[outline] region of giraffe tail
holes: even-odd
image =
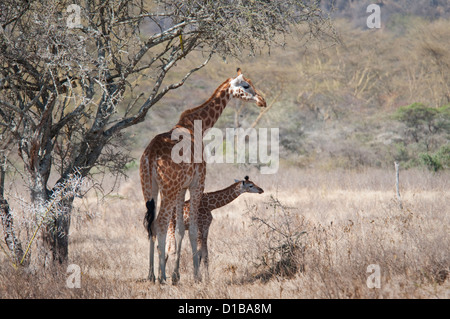
[[[144,222],[144,226],[147,230],[149,239],[151,239],[152,235],[152,231],[151,228],[153,221],[155,217],[155,203],[153,199],[150,199],[152,200],[146,202],[147,211],[145,215]]]

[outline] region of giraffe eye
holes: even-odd
[[[243,84],[243,88],[246,89],[248,89],[250,87],[249,84],[245,83],[247,84]]]

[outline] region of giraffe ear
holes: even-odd
[[[241,69],[239,68],[237,68],[237,72],[238,76],[242,74]]]
[[[234,179],[235,183],[240,182],[240,180]]]

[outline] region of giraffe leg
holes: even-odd
[[[149,270],[148,279],[152,282],[154,283],[156,279],[154,271],[154,256],[156,236],[157,229],[154,222],[152,222],[148,229],[150,230],[149,233],[150,250],[149,253]],[[156,184],[153,188],[153,195],[155,207],[154,206],[155,213],[156,215],[156,207],[158,196],[158,188]]]
[[[204,188],[203,183],[201,183],[195,187],[190,188],[190,216],[189,233],[189,237],[193,254],[194,278],[197,281],[201,281],[199,270],[199,257],[197,244],[198,234],[198,223],[197,219],[198,213],[198,207],[199,207]]]
[[[177,195],[176,208],[176,215],[175,238],[175,243],[176,257],[174,269],[172,275],[172,283],[175,284],[179,281],[180,277],[179,270],[180,259],[181,255],[182,241],[184,236],[185,230],[183,215],[183,208],[185,199],[186,189],[181,189]]]
[[[198,220],[198,231],[197,244],[199,264],[200,266],[204,256],[202,246],[203,248],[203,239],[202,241],[203,236],[204,228],[199,219]]]
[[[155,238],[153,237],[151,238],[150,239],[150,253],[149,270],[148,279],[152,282],[154,283],[156,279],[155,277],[154,270],[154,250]]]
[[[155,233],[155,229],[153,221],[154,219],[156,208],[155,202],[152,198],[152,200],[148,201],[146,205],[147,205],[147,209],[148,209],[145,217],[144,224],[148,230],[150,246],[149,257],[149,270],[148,279],[153,282],[155,282],[154,267],[154,251]]]
[[[161,196],[161,206],[156,223],[156,234],[158,243],[157,244],[158,253],[159,261],[159,281],[162,285],[166,280],[166,268],[165,270],[166,262],[165,254],[166,252],[166,242],[168,227],[171,216],[175,202],[166,197]]]
[[[149,270],[148,279],[153,282],[155,282],[154,265],[154,246],[156,238],[156,229],[154,223],[156,215],[156,207],[158,199],[158,191],[159,191],[157,182],[152,173],[152,170],[149,162],[148,155],[145,151],[141,158],[140,167],[140,176],[142,189],[145,201],[147,208],[147,212],[144,219],[144,225],[148,232],[150,245],[149,252]]]
[[[176,243],[175,242],[175,230],[176,220],[176,216],[172,216],[171,220],[169,224],[167,240],[166,255],[166,268],[169,257],[169,255],[172,254],[174,255],[176,251],[175,248]]]
[[[164,231],[160,231],[157,236],[158,244],[157,244],[159,260],[159,275],[158,279],[161,284],[163,284],[166,282],[165,261],[165,252],[166,238],[166,234]],[[163,226],[160,228],[162,229],[165,227]]]
[[[209,263],[208,248],[207,244],[209,229],[210,223],[208,223],[205,227],[205,228],[202,235],[202,243],[201,250],[203,258],[205,274],[206,280],[209,280]]]

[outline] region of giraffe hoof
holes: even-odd
[[[175,285],[179,282],[180,278],[180,274],[179,273],[175,273],[175,271],[172,275],[172,284]]]
[[[201,283],[202,281],[202,277],[200,275],[196,275],[195,277],[194,275],[194,282],[197,283]]]
[[[154,275],[152,274],[148,276],[147,279],[149,281],[153,283],[155,283],[156,279]]]

